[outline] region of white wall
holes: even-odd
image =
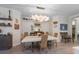
[[[12,21],[9,21],[11,22],[12,26],[13,27],[1,27],[0,25],[0,29],[1,28],[3,32],[1,33],[0,34],[8,34],[6,33],[11,32],[13,36],[12,41],[13,39],[13,46],[19,45],[20,43],[20,38],[21,40],[20,35],[20,30],[22,29],[16,30],[14,28],[15,19],[18,19],[19,20],[19,24],[20,24],[21,18],[21,13],[19,11],[15,10],[2,7],[0,7],[0,17],[8,18],[9,12],[10,9],[11,11],[11,15]],[[6,21],[1,20],[3,21],[1,21],[0,19],[0,22],[5,22],[5,23],[9,22],[8,20]],[[17,34],[18,34],[18,35],[17,36]]]
[[[0,17],[8,17],[9,13],[8,11],[10,10],[8,8],[0,7]]]
[[[34,22],[29,20],[25,21],[27,20],[22,20],[21,30],[23,30],[20,32],[29,32],[30,34],[31,30],[31,25],[35,24],[34,23]]]
[[[8,18],[9,13],[9,9],[7,8],[0,7],[0,17],[3,17]],[[2,31],[0,34],[3,34],[1,33],[6,34],[9,32],[12,33],[12,29],[13,28],[9,27],[0,26],[0,28]],[[13,22],[10,21],[0,20],[0,23],[5,23],[6,24],[10,22],[11,23]]]
[[[28,33],[32,32],[31,29],[31,25],[35,26],[34,25],[35,22],[31,20],[24,20],[23,19],[22,24],[21,28],[22,26],[22,31],[20,32],[30,32]],[[49,27],[50,23],[48,22],[41,22],[43,23],[39,23],[41,24],[40,29],[42,31],[51,33],[50,32],[50,28],[49,30],[50,25]]]
[[[54,36],[54,33],[58,33],[58,38],[59,38],[58,42],[60,42],[61,38],[60,33],[61,32],[60,28],[60,24],[69,24],[69,23],[68,19],[69,21],[68,17],[64,16],[53,16],[52,21],[52,22],[57,21],[58,22],[57,27],[54,27],[54,24],[52,24],[52,32]],[[65,31],[69,33],[70,30]],[[68,30],[70,27],[69,26],[71,25],[68,25]],[[64,31],[63,30],[63,32],[64,32]]]
[[[41,31],[48,32],[50,33],[49,29],[50,25],[49,24],[51,23],[47,22],[42,22],[41,25]]]
[[[14,9],[12,13],[13,25],[13,46],[19,45],[21,42],[20,43],[21,39],[21,13],[19,11],[15,10]],[[19,29],[17,30],[14,29],[14,24],[16,23],[16,19],[18,19]]]
[[[72,21],[73,19],[69,17],[68,17],[67,21],[68,19],[68,34],[72,36]]]

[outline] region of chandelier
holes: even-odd
[[[49,17],[42,15],[32,15],[31,18],[32,19],[39,22],[48,21],[49,19]]]

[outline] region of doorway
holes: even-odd
[[[75,36],[76,32],[76,20],[73,20],[72,23],[72,39],[73,43],[75,40],[76,34]]]

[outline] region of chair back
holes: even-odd
[[[23,32],[25,33],[21,33],[21,39],[22,41],[24,37],[28,36],[28,32]]]
[[[40,47],[43,48],[47,48],[47,43],[48,35],[44,35],[46,34],[42,35],[41,40],[41,42]]]
[[[24,32],[24,37],[28,36],[28,32]]]

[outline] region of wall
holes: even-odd
[[[20,32],[30,32],[28,33],[32,32],[31,29],[31,25],[35,26],[34,25],[35,22],[31,20],[24,20],[23,19],[22,24],[21,28],[22,26],[22,31]],[[39,24],[41,24],[40,28],[41,26],[40,30],[45,32],[49,32],[50,34],[50,31],[49,26],[50,28],[49,24],[51,23],[47,22],[43,22]]]
[[[7,8],[0,7],[0,17],[3,17],[8,18],[9,13],[9,9]],[[3,34],[1,33],[6,34],[9,32],[12,33],[12,29],[13,28],[9,27],[0,26],[0,28],[2,31],[0,34]],[[10,21],[0,20],[0,23],[10,23],[8,22],[13,23]]]
[[[13,28],[12,32],[13,30],[13,46],[19,45],[21,42],[20,43],[21,39],[21,13],[19,11],[15,10],[13,10],[12,13],[13,25],[12,30]],[[15,30],[14,27],[15,22],[16,24],[16,18],[18,20],[19,28],[20,29]]]
[[[51,23],[47,22],[42,22],[41,25],[41,31],[48,32],[50,33],[50,28],[49,30],[50,25],[49,24]]]
[[[1,33],[0,34],[8,34],[6,33],[11,32],[13,36],[12,40],[13,42],[12,41],[14,47],[15,46],[20,44],[20,38],[21,40],[20,35],[20,28],[19,30],[15,30],[14,27],[15,20],[18,19],[19,21],[19,25],[21,20],[21,15],[19,11],[13,9],[3,8],[5,7],[0,7],[0,17],[8,18],[8,16],[9,12],[7,11],[11,10],[11,15],[12,21],[10,21],[12,25],[12,27],[1,27],[0,25],[0,29],[1,28],[3,32]],[[1,20],[3,21],[0,20],[0,22],[5,22],[5,23],[9,21],[5,21]],[[18,34],[18,35],[17,36],[17,34]]]
[[[35,24],[34,23],[33,21],[29,20],[25,21],[27,20],[22,20],[21,31],[22,32],[29,32],[30,34],[31,30],[31,25]]]
[[[8,17],[9,13],[8,14],[9,9],[8,8],[0,7],[0,17]]]
[[[60,30],[60,24],[69,24],[69,21],[68,21],[69,20],[68,17],[65,16],[53,16],[53,18],[52,18],[52,23],[53,23],[54,21],[57,21],[58,22],[57,27],[54,27],[54,24],[52,24],[52,32],[54,36],[54,33],[58,33],[58,38],[60,39],[58,40],[59,43],[61,40],[60,32],[62,31]],[[68,30],[66,31],[65,32],[68,32],[69,33],[70,30],[69,30],[69,27],[70,25],[68,25]],[[64,32],[64,31],[63,32]]]

